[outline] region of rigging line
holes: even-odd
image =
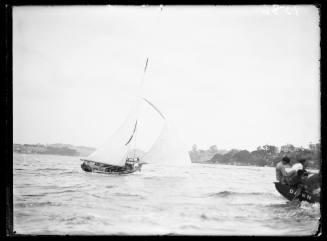
[[[133,154],[133,160],[135,157],[136,152],[135,154],[136,146],[137,134],[137,130],[135,133],[135,139],[134,137],[135,142],[134,140]]]
[[[137,120],[134,127],[134,130],[130,138],[126,144],[125,145],[125,146],[129,144],[133,137],[136,130],[137,124]]]
[[[165,117],[159,110],[159,109],[155,106],[149,101],[143,97],[142,99],[145,101],[155,109],[164,120],[165,118]]]
[[[135,158],[136,152],[137,138],[138,130],[137,128],[134,135],[135,135],[134,141],[135,139],[134,143],[134,147],[133,150],[134,148],[133,154],[133,158]]]

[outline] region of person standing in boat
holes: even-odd
[[[283,184],[287,184],[288,182],[288,173],[286,172],[286,168],[290,168],[291,167],[290,163],[290,159],[286,156],[284,156],[280,162],[276,165],[276,178],[279,182]]]

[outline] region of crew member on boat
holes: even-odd
[[[286,170],[290,184],[296,185],[297,183],[301,182],[304,184],[306,184],[307,180],[311,179],[311,181],[317,180],[319,179],[318,174],[316,174],[312,172],[306,170],[307,164],[307,163],[306,159],[302,158],[303,159],[298,160],[298,162],[293,165],[291,169],[287,170],[286,168]],[[309,174],[313,174],[313,176],[309,177],[308,178]],[[297,177],[301,177],[300,179]],[[299,182],[296,181],[298,180]]]
[[[308,192],[315,193],[320,190],[320,182],[319,175],[313,173],[306,170],[307,164],[306,159],[300,159],[297,164],[296,162],[288,172],[287,170],[288,178],[288,184],[295,187],[297,189],[295,193],[295,198],[300,195],[301,191],[303,191],[303,190]],[[310,177],[309,178],[309,174],[314,174]]]
[[[290,177],[289,176],[288,184],[293,187],[296,188],[295,195],[294,199],[298,197],[301,193],[303,191],[307,190],[306,183],[307,178],[308,180],[308,175],[305,171],[304,169],[299,169],[295,174]]]
[[[290,163],[290,159],[286,156],[284,156],[280,162],[276,165],[276,178],[279,182],[283,184],[287,184],[288,182],[288,173],[286,172],[286,168],[290,168],[291,167]]]
[[[321,188],[321,172],[320,170],[318,174],[314,174],[307,179],[306,182],[306,187],[308,191],[314,194],[320,194]]]
[[[303,159],[299,159],[297,163],[293,164],[293,165],[288,171],[286,168],[286,171],[289,177],[295,176],[299,170],[301,170],[305,171],[303,172],[308,174],[308,171],[306,171],[307,163],[306,164],[306,159],[302,158]]]

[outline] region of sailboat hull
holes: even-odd
[[[278,182],[274,182],[276,189],[282,196],[291,201],[292,200],[296,197],[295,196],[296,188],[285,185]],[[310,203],[320,202],[320,195],[313,194],[305,191],[302,191],[298,197],[299,200],[302,201],[306,201]]]
[[[113,166],[95,162],[85,161],[85,159],[81,165],[81,169],[86,172],[100,173],[104,174],[113,175],[129,174],[133,173],[137,171],[141,171],[141,166],[143,165],[133,166],[122,166],[124,167],[117,166]]]

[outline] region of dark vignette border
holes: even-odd
[[[158,2],[154,1],[152,2],[104,1],[96,1],[93,3],[84,0],[79,2],[65,1],[57,1],[57,4],[53,1],[48,1],[48,3],[41,3],[38,1],[26,1],[13,1],[13,4],[1,4],[1,16],[3,16],[5,21],[4,32],[5,37],[3,42],[4,50],[4,60],[5,66],[4,71],[5,75],[2,84],[3,89],[2,99],[5,105],[4,112],[4,146],[4,163],[5,171],[4,175],[5,191],[5,222],[6,236],[22,236],[20,235],[15,235],[13,224],[13,151],[12,147],[13,141],[13,91],[12,87],[13,83],[12,30],[12,15],[13,5],[50,5],[89,5],[94,4],[98,5],[107,4],[123,4],[124,2],[131,5],[153,5],[162,4],[166,5],[164,1]],[[318,2],[298,1],[297,3],[293,1],[288,1],[280,4],[313,4],[319,9],[320,21],[319,25],[320,29],[320,100],[321,114],[320,118],[321,144],[321,168],[323,173],[325,173],[326,165],[323,160],[326,159],[325,141],[324,137],[327,131],[324,127],[325,115],[324,108],[326,107],[324,99],[326,91],[326,80],[324,80],[326,68],[326,63],[323,54],[325,50],[324,44],[326,40],[324,27],[325,23],[325,5]],[[325,215],[323,202],[324,200],[325,190],[322,186],[321,195],[321,205],[320,203],[321,213],[320,226],[314,236],[321,238],[326,235],[322,231],[322,225]],[[203,1],[201,4],[226,5],[234,5],[227,1],[221,1],[220,3],[207,1]],[[261,4],[278,4],[278,2],[262,3],[264,2],[254,1],[246,4],[248,5]],[[183,3],[179,1],[170,4],[198,4],[200,3]],[[163,238],[167,237],[172,238],[172,236],[168,235],[166,236],[154,236],[151,238]],[[324,179],[324,175],[322,173],[322,183]],[[117,236],[113,236],[110,238],[118,238]],[[131,237],[129,235],[123,239]],[[147,240],[152,237],[146,237]],[[209,237],[200,237],[204,239]],[[256,237],[247,237],[251,239]],[[54,238],[59,237],[55,235]]]
[[[4,142],[5,146],[4,153],[4,163],[5,171],[4,175],[5,181],[5,192],[6,200],[5,204],[6,212],[5,218],[6,224],[6,235],[8,236],[13,234],[13,164],[13,151],[12,147],[13,141],[13,112],[12,105],[13,101],[12,90],[12,81],[13,77],[12,64],[12,6],[6,4],[2,10],[3,16],[5,16],[5,37],[4,44],[5,50],[4,55],[5,61],[5,77],[3,82],[3,97],[5,104],[5,109],[4,138]]]

